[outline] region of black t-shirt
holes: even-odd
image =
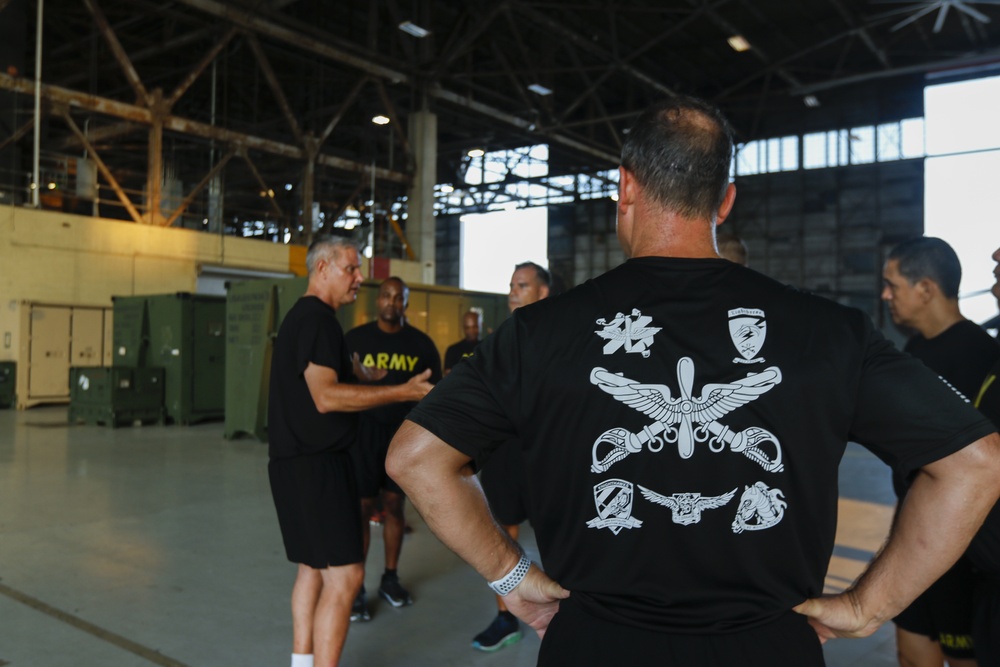
[[[1000,358],[1000,345],[984,330],[974,322],[963,319],[932,339],[928,339],[918,334],[909,339],[903,350],[919,359],[932,370],[953,386],[970,400],[974,399],[979,391],[987,370]]]
[[[317,410],[304,377],[304,372],[310,362],[333,369],[337,373],[339,382],[353,382],[352,364],[344,342],[344,334],[333,309],[315,296],[304,296],[295,303],[282,322],[274,345],[270,375],[268,420],[269,454],[272,459],[284,458],[317,453],[328,449],[345,450],[353,443],[356,425],[356,415],[347,413],[321,413]]]
[[[992,337],[978,325],[968,320],[961,320],[930,340],[919,334],[910,337],[903,350],[915,357],[957,390],[969,401],[975,400],[987,371],[1000,357],[1000,347]],[[902,498],[911,481],[902,479],[895,470],[892,479],[894,489],[898,497]]]
[[[470,341],[463,339],[447,348],[445,356],[444,365],[444,370],[450,370],[464,358],[472,356],[475,349],[479,344],[479,341]]]
[[[774,619],[807,598],[820,595],[834,543],[838,500],[838,466],[848,440],[860,441],[888,464],[907,472],[945,456],[994,430],[992,426],[919,362],[893,348],[862,312],[796,290],[726,260],[637,258],[562,295],[521,308],[410,413],[409,418],[478,461],[504,442],[520,437],[530,486],[529,513],[546,570],[591,613],[612,622],[669,632],[714,633],[746,630]]]
[[[442,376],[440,356],[434,343],[425,333],[406,324],[397,333],[387,333],[378,328],[377,322],[371,322],[351,329],[346,335],[347,345],[352,354],[356,352],[362,365],[387,370],[386,377],[370,384],[381,385],[395,385],[404,383],[428,368],[432,370],[429,381],[433,384],[439,382]],[[368,410],[366,414],[388,423],[401,423],[415,402],[391,404]]]

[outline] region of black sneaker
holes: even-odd
[[[472,648],[486,652],[494,652],[520,640],[522,636],[517,618],[509,612],[504,611],[499,613],[486,630],[475,636],[472,642]]]
[[[366,622],[372,620],[367,606],[366,592],[363,585],[352,606],[350,618],[350,622]]]
[[[396,608],[413,604],[413,601],[409,593],[400,583],[396,575],[383,574],[378,592],[379,595],[391,605]]]

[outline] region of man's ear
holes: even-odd
[[[716,226],[717,225],[721,224],[730,214],[734,205],[736,194],[736,189],[735,184],[730,183],[727,188],[724,198],[717,212]]]
[[[619,170],[618,197],[618,206],[620,210],[629,205],[633,204],[636,194],[636,183],[634,175],[624,167],[620,165]]]
[[[927,303],[942,293],[938,284],[929,278],[925,277],[917,281],[918,282],[914,286],[923,303]]]

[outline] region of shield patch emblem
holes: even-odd
[[[741,357],[733,360],[739,363],[754,363],[763,362],[764,358],[756,358],[765,342],[766,332],[766,323],[764,311],[757,309],[748,309],[742,308],[729,311],[729,329],[732,341]]]
[[[598,516],[590,520],[587,525],[594,528],[608,528],[615,536],[624,528],[633,528],[641,526],[642,522],[631,517],[634,494],[634,488],[632,483],[622,479],[608,479],[594,487],[594,498]]]

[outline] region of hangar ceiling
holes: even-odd
[[[41,150],[48,156],[88,156],[95,164],[103,193],[118,204],[112,216],[162,224],[190,224],[208,219],[212,193],[225,189],[224,225],[237,231],[240,222],[266,219],[279,228],[320,227],[375,195],[384,214],[405,194],[415,166],[407,119],[419,109],[435,113],[438,124],[437,183],[456,182],[468,165],[470,147],[492,150],[548,143],[550,174],[590,173],[615,167],[624,130],[636,113],[653,100],[680,93],[702,96],[724,108],[744,141],[784,127],[793,133],[852,107],[861,88],[876,89],[886,101],[876,113],[897,118],[910,113],[927,73],[983,71],[1000,66],[1000,1],[944,0],[893,2],[874,0],[463,0],[157,0],[48,0],[43,7],[41,62]],[[21,188],[33,151],[37,0],[0,0],[0,165],[9,190]],[[748,48],[739,52],[729,42],[740,35]],[[380,127],[370,120],[381,113],[392,121]]]

